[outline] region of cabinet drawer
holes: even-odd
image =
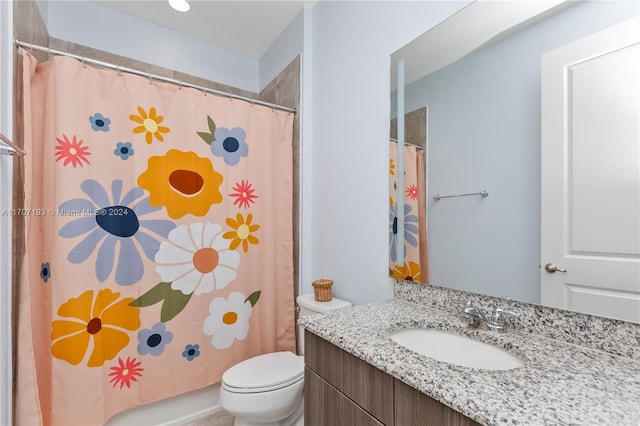
[[[355,402],[381,422],[389,426],[393,425],[393,377],[374,367],[310,332],[305,331],[305,363],[307,367],[315,372],[338,390]]]
[[[305,368],[304,401],[304,420],[305,426],[382,426],[382,424],[360,407],[315,373],[308,368]]]

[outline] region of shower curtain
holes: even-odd
[[[390,171],[389,232],[389,275],[395,279],[428,283],[426,203],[425,204],[426,188],[424,154],[422,150],[413,145],[404,145],[404,188],[398,188],[397,178],[398,150],[398,143],[392,139],[390,143]],[[404,247],[398,247],[397,225],[399,220],[404,220]],[[399,196],[404,196],[404,209],[401,213],[398,208],[398,200]],[[399,265],[400,251],[404,248],[404,262]]]
[[[103,424],[109,417],[128,408],[180,394],[219,382],[224,371],[239,361],[266,352],[295,349],[293,283],[292,180],[293,114],[120,72],[94,68],[64,56],[40,64],[24,51],[25,191],[26,249],[19,294],[17,424],[76,425]]]

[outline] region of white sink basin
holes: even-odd
[[[506,370],[516,368],[524,365],[523,361],[507,351],[495,346],[478,341],[467,337],[438,330],[417,328],[415,329],[403,329],[390,334],[391,340],[417,353],[448,363],[477,369],[498,370]]]

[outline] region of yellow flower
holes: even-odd
[[[395,166],[393,158],[391,158],[390,161],[390,175],[394,176],[395,174]]]
[[[122,329],[134,330],[140,327],[139,308],[128,306],[134,298],[125,298],[116,302],[121,293],[115,293],[108,289],[104,289],[99,291],[95,298],[93,289],[86,291],[77,298],[70,299],[59,307],[57,315],[70,319],[53,320],[51,338],[53,342],[52,349],[53,356],[66,361],[73,365],[78,365],[84,358],[92,340],[92,351],[86,366],[93,367],[103,366],[105,360],[112,360],[123,348],[129,344],[130,338]]]
[[[151,107],[148,114],[146,112],[142,107],[138,106],[137,108],[139,115],[130,115],[130,119],[135,122],[141,124],[133,129],[133,133],[141,133],[146,132],[145,139],[147,144],[151,144],[154,136],[161,142],[165,141],[161,133],[166,133],[170,132],[170,128],[158,125],[164,120],[164,116],[156,115],[156,111],[155,107]]]
[[[403,266],[396,265],[394,269],[391,274],[391,278],[408,281],[413,281],[420,282],[420,266],[417,262],[409,261],[409,264],[405,263]]]
[[[139,186],[150,192],[149,202],[152,207],[165,206],[170,217],[176,219],[188,214],[203,216],[208,212],[212,204],[222,203],[222,195],[218,189],[223,180],[223,176],[215,171],[210,159],[198,157],[195,153],[176,150],[170,150],[163,156],[154,156],[148,159],[148,169],[139,176],[137,182]]]
[[[253,235],[251,233],[256,231],[261,227],[258,225],[252,225],[252,213],[247,214],[246,223],[242,214],[238,213],[235,221],[231,218],[226,218],[226,224],[235,230],[229,231],[223,234],[223,238],[232,240],[229,247],[230,250],[234,250],[242,243],[243,252],[247,253],[249,243],[254,244],[258,244],[259,240]]]

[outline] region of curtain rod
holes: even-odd
[[[405,141],[404,144],[407,145],[413,146],[417,148],[417,149],[424,150],[424,147],[419,145],[415,144]],[[394,138],[390,138],[391,141],[394,142],[398,143],[398,140]]]
[[[61,51],[38,45],[21,41],[16,38],[15,42],[17,46],[31,50],[45,52],[51,55],[56,55],[67,56],[81,61],[81,62],[115,70],[120,72],[124,72],[141,76],[151,79],[198,90],[230,98],[237,99],[264,106],[296,114],[297,110],[293,108],[254,99],[189,83],[175,79],[152,74],[142,71],[124,67],[114,64],[84,57],[67,52]]]
[[[26,152],[21,149],[8,138],[4,134],[0,133],[0,139],[6,146],[0,146],[0,148],[5,148],[0,150],[0,154],[5,154],[21,156],[25,156]]]

